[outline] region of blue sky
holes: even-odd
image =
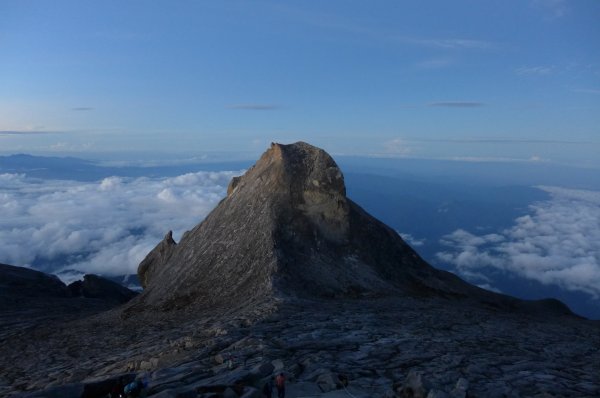
[[[210,151],[261,152],[270,141],[306,140],[337,154],[373,155],[482,160],[548,161],[600,168],[600,1],[422,1],[418,2],[292,1],[155,2],[135,1],[0,1],[0,151],[40,153],[145,152],[192,153]]]

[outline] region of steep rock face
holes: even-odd
[[[273,144],[243,176],[234,178],[229,185],[227,197],[197,226],[184,234],[177,246],[169,234],[142,262],[138,271],[145,287],[144,293],[132,301],[128,311],[141,310],[148,307],[169,310],[191,307],[230,309],[268,300],[302,298],[400,296],[404,295],[453,297],[483,302],[493,307],[512,308],[530,307],[534,312],[541,304],[525,305],[520,300],[486,291],[466,283],[451,273],[434,269],[424,261],[391,229],[368,214],[347,197],[343,175],[333,159],[323,150],[302,142],[288,145]]]
[[[164,266],[170,258],[177,243],[172,239],[172,231],[169,231],[164,238],[144,259],[138,266],[138,276],[140,283],[143,288],[147,287],[156,270]]]

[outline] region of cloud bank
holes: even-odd
[[[428,106],[433,107],[438,107],[459,108],[470,108],[481,107],[485,105],[483,102],[463,101],[448,101],[444,102],[433,102],[428,104]]]
[[[224,171],[220,172],[197,172],[170,178],[134,178],[110,177],[98,182],[88,183],[60,180],[41,180],[29,178],[21,174],[0,174],[0,262],[22,266],[28,266],[56,273],[65,281],[76,279],[83,273],[96,273],[106,275],[115,275],[135,273],[139,263],[145,256],[163,237],[168,230],[173,230],[175,238],[179,239],[183,232],[193,227],[206,216],[226,194],[226,188],[231,178],[242,172]]]
[[[249,103],[247,104],[236,104],[228,106],[229,109],[240,110],[262,111],[275,110],[281,108],[277,105],[271,104],[253,104]]]
[[[476,235],[461,229],[443,237],[442,244],[448,246],[450,250],[436,254],[438,259],[454,266],[458,272],[470,280],[488,283],[483,271],[487,268],[491,268],[514,274],[540,282],[547,285],[556,285],[568,290],[584,292],[596,299],[600,298],[600,192],[596,191],[576,190],[553,187],[538,187],[552,195],[550,200],[536,203],[530,206],[530,214],[517,218],[512,227],[497,234]]]
[[[0,130],[0,135],[18,136],[20,135],[24,136],[31,135],[38,135],[55,134],[59,134],[59,132],[53,131],[30,130]]]

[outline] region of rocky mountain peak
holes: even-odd
[[[244,176],[234,178],[230,184],[229,195],[236,191],[261,186],[267,188],[272,192],[288,192],[297,198],[304,196],[308,192],[318,192],[323,195],[335,195],[345,197],[346,193],[343,176],[335,161],[323,150],[303,142],[286,145],[274,143],[248,171]]]
[[[233,308],[246,307],[265,301],[321,298],[403,296],[436,296],[482,301],[498,307],[514,308],[520,305],[515,299],[482,290],[461,280],[453,274],[433,268],[406,244],[396,232],[367,213],[347,197],[343,174],[331,156],[321,149],[303,142],[286,145],[274,143],[243,176],[234,178],[229,185],[227,197],[197,226],[184,234],[178,245],[170,233],[152,250],[139,266],[138,273],[145,291],[130,303],[128,311],[158,308],[167,311],[184,308]]]
[[[272,143],[270,148],[264,153],[255,165],[243,177],[234,177],[228,188],[228,196],[235,196],[251,195],[257,191],[278,197],[286,203],[290,210],[302,212],[318,228],[320,232],[332,239],[343,240],[348,229],[348,220],[349,206],[347,201],[343,174],[331,156],[321,149],[303,142],[286,145]]]

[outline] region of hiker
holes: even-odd
[[[146,387],[145,383],[140,379],[142,378],[138,378],[124,387],[124,392],[127,398],[136,398],[145,397],[146,395],[145,387]]]
[[[280,373],[276,378],[275,383],[277,388],[278,394],[278,398],[285,398],[285,378],[284,373]]]
[[[124,396],[124,391],[123,393],[124,385],[124,381],[123,377],[120,377],[118,381],[113,387],[111,391],[110,396],[112,398],[123,398]]]
[[[339,380],[341,385],[345,388],[348,386],[349,382],[349,381],[347,376],[343,374],[339,374],[338,377]]]
[[[272,375],[271,378],[267,381],[263,387],[262,391],[263,395],[264,396],[268,398],[272,398],[272,392],[274,387],[275,381],[275,379]]]

